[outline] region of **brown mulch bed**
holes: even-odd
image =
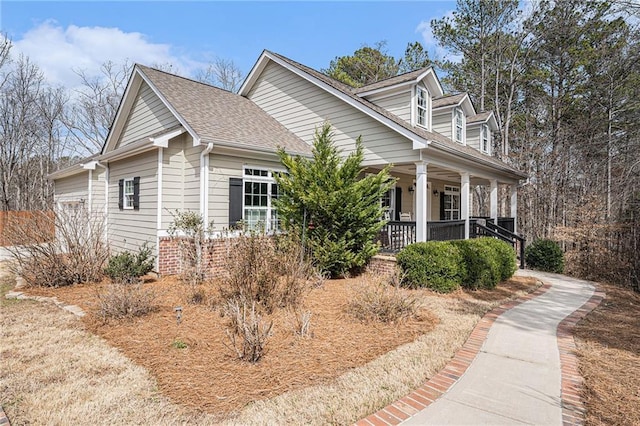
[[[267,345],[267,353],[256,365],[240,361],[229,347],[226,335],[227,319],[222,317],[219,310],[207,304],[193,305],[185,301],[190,287],[171,276],[159,280],[147,279],[144,286],[152,289],[156,295],[157,310],[143,317],[104,324],[93,315],[97,292],[107,284],[84,284],[54,289],[35,288],[27,290],[31,294],[54,296],[66,303],[80,305],[88,314],[83,320],[88,328],[122,351],[129,358],[151,371],[162,393],[181,405],[223,416],[235,413],[251,401],[270,398],[292,390],[329,382],[349,370],[363,365],[435,328],[439,320],[426,309],[422,309],[416,318],[397,323],[386,324],[374,322],[362,323],[347,312],[348,302],[360,288],[360,280],[356,278],[326,281],[323,286],[310,291],[305,299],[303,310],[312,311],[311,338],[301,338],[293,332],[291,314],[285,310],[273,313],[274,333]],[[460,291],[447,295],[437,295],[427,290],[412,290],[412,295],[458,299],[478,310],[473,301],[493,302],[507,298],[520,291],[531,292],[539,285],[529,278],[516,277],[493,290]],[[183,306],[182,322],[178,326],[174,310],[176,306]],[[174,346],[178,341],[188,345],[183,350]],[[210,286],[206,293],[213,300],[215,292]]]
[[[288,391],[328,381],[430,331],[437,325],[438,319],[424,309],[417,318],[395,324],[367,323],[360,322],[347,313],[347,304],[357,279],[332,280],[307,294],[304,309],[312,312],[311,326],[312,338],[302,338],[294,334],[291,313],[284,311],[273,313],[274,333],[268,342],[266,356],[255,365],[240,361],[231,349],[226,335],[227,319],[222,317],[219,310],[206,305],[196,305],[184,303],[188,287],[172,276],[157,281],[147,280],[145,286],[153,289],[156,294],[157,311],[138,319],[115,321],[105,325],[90,314],[83,320],[88,327],[137,363],[152,371],[162,392],[180,404],[213,413],[231,413],[254,400],[272,397]],[[56,297],[64,302],[78,305],[88,312],[93,311],[97,290],[106,284],[84,284],[58,289],[30,289],[29,293]],[[182,321],[178,326],[174,309],[177,305],[183,307]],[[186,343],[187,349],[177,349],[173,344],[178,341]]]
[[[586,423],[590,425],[640,425],[640,293],[613,285],[601,284],[607,296],[598,307],[576,326],[575,331],[580,371],[585,379],[585,396],[587,407]]]

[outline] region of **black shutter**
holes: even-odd
[[[242,205],[243,193],[243,178],[229,178],[229,227],[232,228],[237,226],[238,222],[243,219]]]
[[[400,214],[402,207],[402,189],[398,186],[395,190],[395,216],[394,220],[399,221],[400,219]]]
[[[140,205],[139,201],[140,189],[140,177],[134,177],[133,182],[134,189],[133,200],[133,206],[134,210],[139,210],[139,205]]]
[[[119,191],[118,200],[118,206],[120,210],[123,210],[123,203],[124,179],[120,179],[118,182]]]
[[[440,219],[438,220],[444,220],[445,218],[445,194],[444,192],[440,192]]]

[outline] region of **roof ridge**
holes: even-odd
[[[215,89],[232,94],[237,94],[232,91],[207,83],[177,74],[172,73],[152,67],[148,66],[138,63],[134,64],[140,68],[151,70],[157,72],[162,73],[171,77],[182,79],[192,83],[203,85],[207,87]]]

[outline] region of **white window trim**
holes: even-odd
[[[430,116],[429,113],[429,95],[428,91],[424,88],[416,86],[415,91],[415,121],[418,126],[428,129],[429,127]],[[422,91],[424,98],[424,107],[422,108],[419,106],[420,94]],[[420,111],[421,109],[424,109],[424,123],[419,123]]]
[[[466,124],[465,126],[466,119],[462,108],[458,106],[453,109],[453,113],[452,128],[453,129],[452,138],[454,141],[463,145],[466,145]],[[461,140],[457,140],[457,131],[456,133],[458,127],[457,122],[457,118],[459,112],[461,119]]]
[[[127,195],[131,195],[133,197],[135,192],[134,185],[134,178],[125,178],[123,182],[123,198],[122,202],[123,210],[134,210],[133,199],[132,197],[131,202],[129,205]],[[131,193],[127,193],[127,183],[131,182]]]
[[[491,132],[488,124],[484,124],[481,126],[480,139],[480,147],[481,151],[487,154],[490,154],[491,140]],[[486,148],[484,144],[485,139],[485,135],[486,137]]]
[[[461,194],[460,187],[449,185],[444,185],[444,196],[455,196],[459,197],[458,205],[457,209],[451,208],[447,209],[445,206],[445,218],[442,220],[460,220],[461,210],[460,206],[461,198]],[[446,214],[447,210],[451,212],[452,219],[446,219]],[[453,219],[453,213],[455,210],[457,213],[458,219]],[[453,201],[452,204],[453,206]]]
[[[242,206],[243,220],[246,221],[245,214],[246,207],[255,207],[253,206],[246,206],[245,201],[245,193],[244,182],[250,182],[267,183],[267,205],[265,209],[267,218],[264,231],[267,232],[273,231],[272,227],[271,218],[273,213],[272,200],[272,184],[276,183],[274,176],[274,173],[285,173],[285,169],[274,169],[263,166],[244,165],[242,173],[243,184],[242,197]],[[250,169],[255,170],[267,171],[267,176],[263,176],[247,175],[245,171]],[[261,209],[263,208],[259,207],[257,208]]]

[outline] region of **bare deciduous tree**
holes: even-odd
[[[239,67],[232,60],[220,58],[217,58],[212,62],[203,70],[198,71],[195,77],[198,81],[216,86],[229,91],[236,92],[239,88],[244,78],[243,74]]]

